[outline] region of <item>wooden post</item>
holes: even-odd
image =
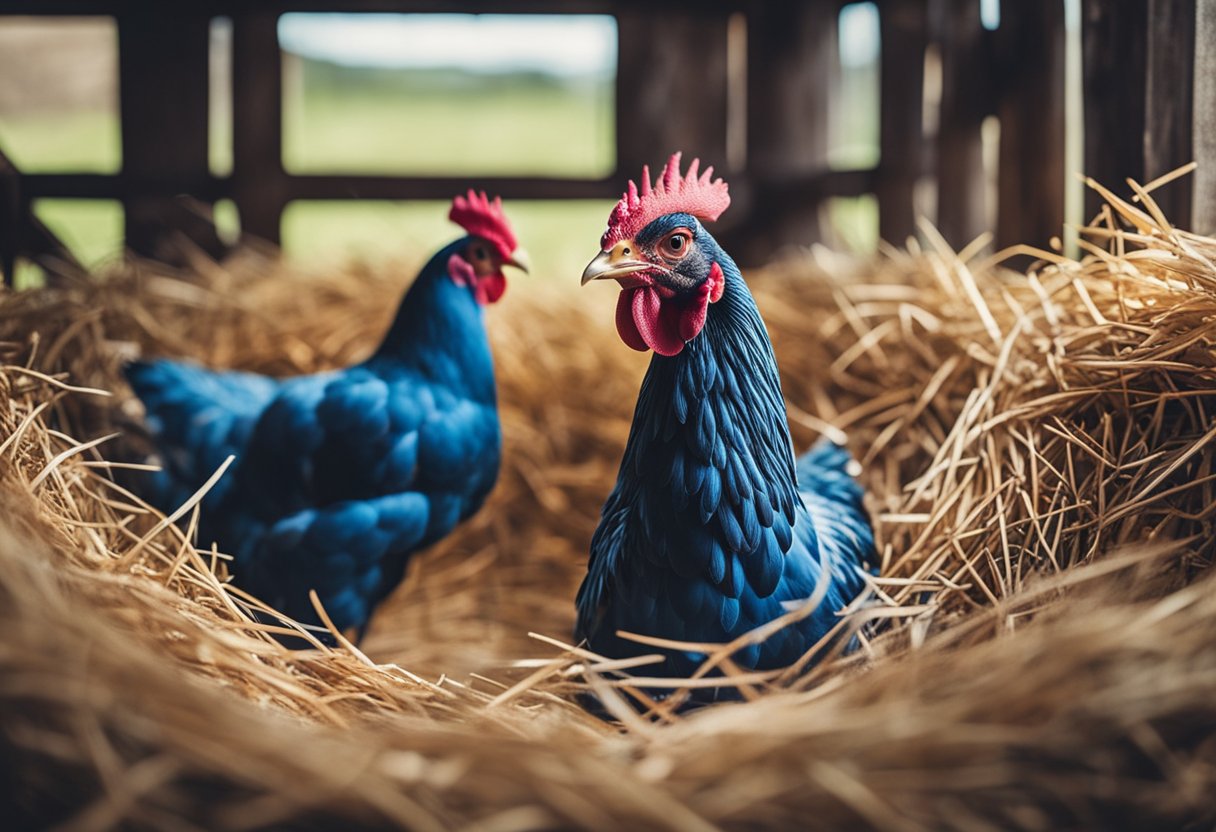
[[[1191,132],[1193,113],[1196,7],[1195,0],[1149,0],[1145,146],[1145,178],[1151,180],[1193,160]],[[1175,181],[1154,192],[1153,196],[1171,223],[1189,229],[1191,222],[1191,205],[1194,176]]]
[[[734,216],[728,238],[731,252],[740,262],[749,263],[770,259],[774,251],[785,245],[808,245],[821,239],[820,206],[814,194],[807,193],[799,205],[775,198],[777,191],[786,190],[791,182],[808,180],[828,170],[829,125],[831,98],[840,71],[838,49],[838,4],[800,0],[785,5],[755,4],[747,18],[747,147],[745,180],[751,191],[745,203],[746,216]]]
[[[927,40],[927,10],[922,0],[892,0],[880,6],[880,90],[881,110],[880,133],[880,157],[877,190],[881,238],[898,245],[916,233],[916,209],[914,193],[917,180],[923,173],[924,159],[923,103],[924,95],[924,63]]]
[[[1199,165],[1194,181],[1193,230],[1202,234],[1216,234],[1216,0],[1196,0],[1197,14],[1195,40],[1193,137],[1195,158]]]
[[[1082,45],[1083,61],[1085,174],[1117,193],[1131,193],[1125,181],[1130,178],[1140,183],[1146,182],[1144,159],[1148,13],[1146,0],[1084,0],[1082,15]],[[1098,212],[1103,201],[1099,194],[1087,188],[1085,210],[1087,220]]]
[[[673,151],[683,151],[686,165],[694,156],[722,171],[726,166],[727,106],[728,77],[727,72],[728,13],[720,10],[691,11],[684,9],[665,11],[659,18],[651,12],[631,10],[618,14],[618,62],[616,96],[617,179],[638,179],[643,164],[649,164],[653,176]]]
[[[167,236],[173,232],[174,197],[181,193],[203,193],[209,180],[208,153],[208,83],[209,17],[197,12],[170,10],[157,6],[118,16],[119,49],[120,111],[123,164],[122,172],[127,193],[125,204],[127,246],[140,254],[165,256]]]
[[[986,185],[983,162],[982,123],[989,112],[991,97],[991,65],[983,51],[984,33],[980,13],[980,0],[941,0],[938,18],[942,71],[942,91],[937,149],[937,227],[947,241],[958,250],[990,228],[986,212]]]
[[[23,213],[20,196],[20,182],[17,170],[0,153],[0,272],[6,285],[13,288],[15,277],[15,266],[20,244],[20,233]]]
[[[1065,24],[1062,0],[1004,0],[1001,5],[1001,24],[998,31],[999,59],[1001,68],[999,116],[1001,128],[1000,146],[997,244],[998,248],[1021,243],[1043,246],[1063,231],[1065,128]]]
[[[280,242],[280,222],[287,191],[282,161],[282,62],[277,33],[277,14],[258,11],[239,14],[233,18],[233,153],[232,194],[238,210],[242,232],[257,236],[276,244]]]

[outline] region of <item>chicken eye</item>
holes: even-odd
[[[661,254],[666,258],[670,260],[676,260],[685,256],[687,252],[690,239],[689,235],[681,231],[670,235],[663,240],[659,248]]]

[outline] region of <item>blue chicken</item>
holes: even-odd
[[[377,604],[402,580],[411,553],[444,537],[482,505],[498,475],[501,442],[492,359],[481,308],[500,299],[505,289],[504,266],[524,267],[523,253],[498,201],[473,192],[455,199],[449,217],[469,233],[432,256],[409,289],[383,342],[366,362],[336,371],[279,380],[248,373],[214,371],[189,363],[166,360],[132,363],[126,370],[128,381],[145,406],[147,423],[163,465],[146,488],[150,502],[169,512],[195,492],[231,454],[237,459],[202,503],[198,543],[232,554],[235,584],[302,623],[318,623],[308,592],[313,589],[338,629],[364,631]]]
[[[655,352],[643,382],[620,471],[592,541],[588,571],[577,597],[576,637],[599,654],[619,659],[657,651],[617,635],[621,631],[687,642],[723,644],[789,612],[789,606],[814,596],[821,580],[823,598],[810,616],[735,654],[734,661],[744,669],[773,669],[791,665],[838,623],[838,612],[863,591],[867,566],[875,557],[873,532],[845,449],[823,441],[795,460],[777,368],[767,331],[738,267],[700,222],[716,220],[730,203],[726,184],[708,169],[699,179],[697,159],[682,176],[677,152],[653,186],[645,169],[640,193],[633,182],[611,214],[600,252],[586,269],[581,282],[614,278],[621,286],[615,318],[620,337],[630,348]],[[644,668],[647,675],[688,676],[704,661],[701,653],[663,650],[664,665]],[[710,696],[730,696],[724,687]]]

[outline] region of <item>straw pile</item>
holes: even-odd
[[[126,419],[117,365],[133,349],[276,373],[304,372],[357,359],[373,346],[407,273],[290,276],[254,251],[223,267],[200,263],[191,283],[136,265],[94,283],[4,298],[0,315],[0,703],[2,798],[19,825],[193,829],[334,828],[754,828],[1032,829],[1205,825],[1216,822],[1216,599],[1208,579],[1216,456],[1216,242],[1172,229],[1147,200],[1136,205],[1112,199],[1112,208],[1090,230],[1081,262],[1050,255],[1026,276],[938,247],[896,254],[834,282],[811,256],[752,276],[778,352],[799,444],[824,433],[847,440],[863,463],[884,562],[872,602],[845,623],[862,633],[863,650],[829,659],[807,675],[779,674],[747,686],[749,702],[645,720],[619,704],[624,683],[581,652],[565,648],[590,534],[615,473],[644,360],[616,342],[608,293],[521,280],[490,316],[507,444],[502,478],[488,506],[456,535],[419,558],[361,649],[286,651],[246,614],[250,601],[223,583],[227,566],[125,492],[114,466],[128,437],[92,444]],[[590,717],[575,702],[589,686],[617,712],[621,725]]]

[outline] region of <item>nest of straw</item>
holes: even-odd
[[[305,828],[768,828],[1027,829],[1207,825],[1216,820],[1216,595],[1208,582],[1216,472],[1216,242],[1172,228],[1145,194],[1137,204],[1116,199],[1089,230],[1080,262],[1045,252],[1027,275],[933,245],[857,269],[811,256],[751,276],[776,347],[798,444],[824,433],[847,441],[862,462],[883,559],[870,602],[841,624],[860,633],[862,650],[827,657],[809,673],[748,678],[743,702],[680,715],[662,705],[646,717],[620,705],[631,686],[600,659],[566,643],[591,532],[614,477],[645,359],[618,344],[603,295],[554,282],[520,282],[490,314],[506,448],[502,478],[486,508],[449,539],[419,557],[360,647],[287,651],[248,615],[251,602],[227,584],[224,555],[191,546],[192,506],[169,524],[125,489],[123,436],[100,442],[126,419],[118,365],[133,349],[285,375],[354,361],[372,349],[411,268],[314,276],[292,274],[253,251],[222,266],[200,262],[187,281],[148,265],[129,265],[98,281],[5,297],[0,305],[0,746],[6,816],[31,827],[220,829]],[[590,688],[620,720],[590,717],[576,702]]]

